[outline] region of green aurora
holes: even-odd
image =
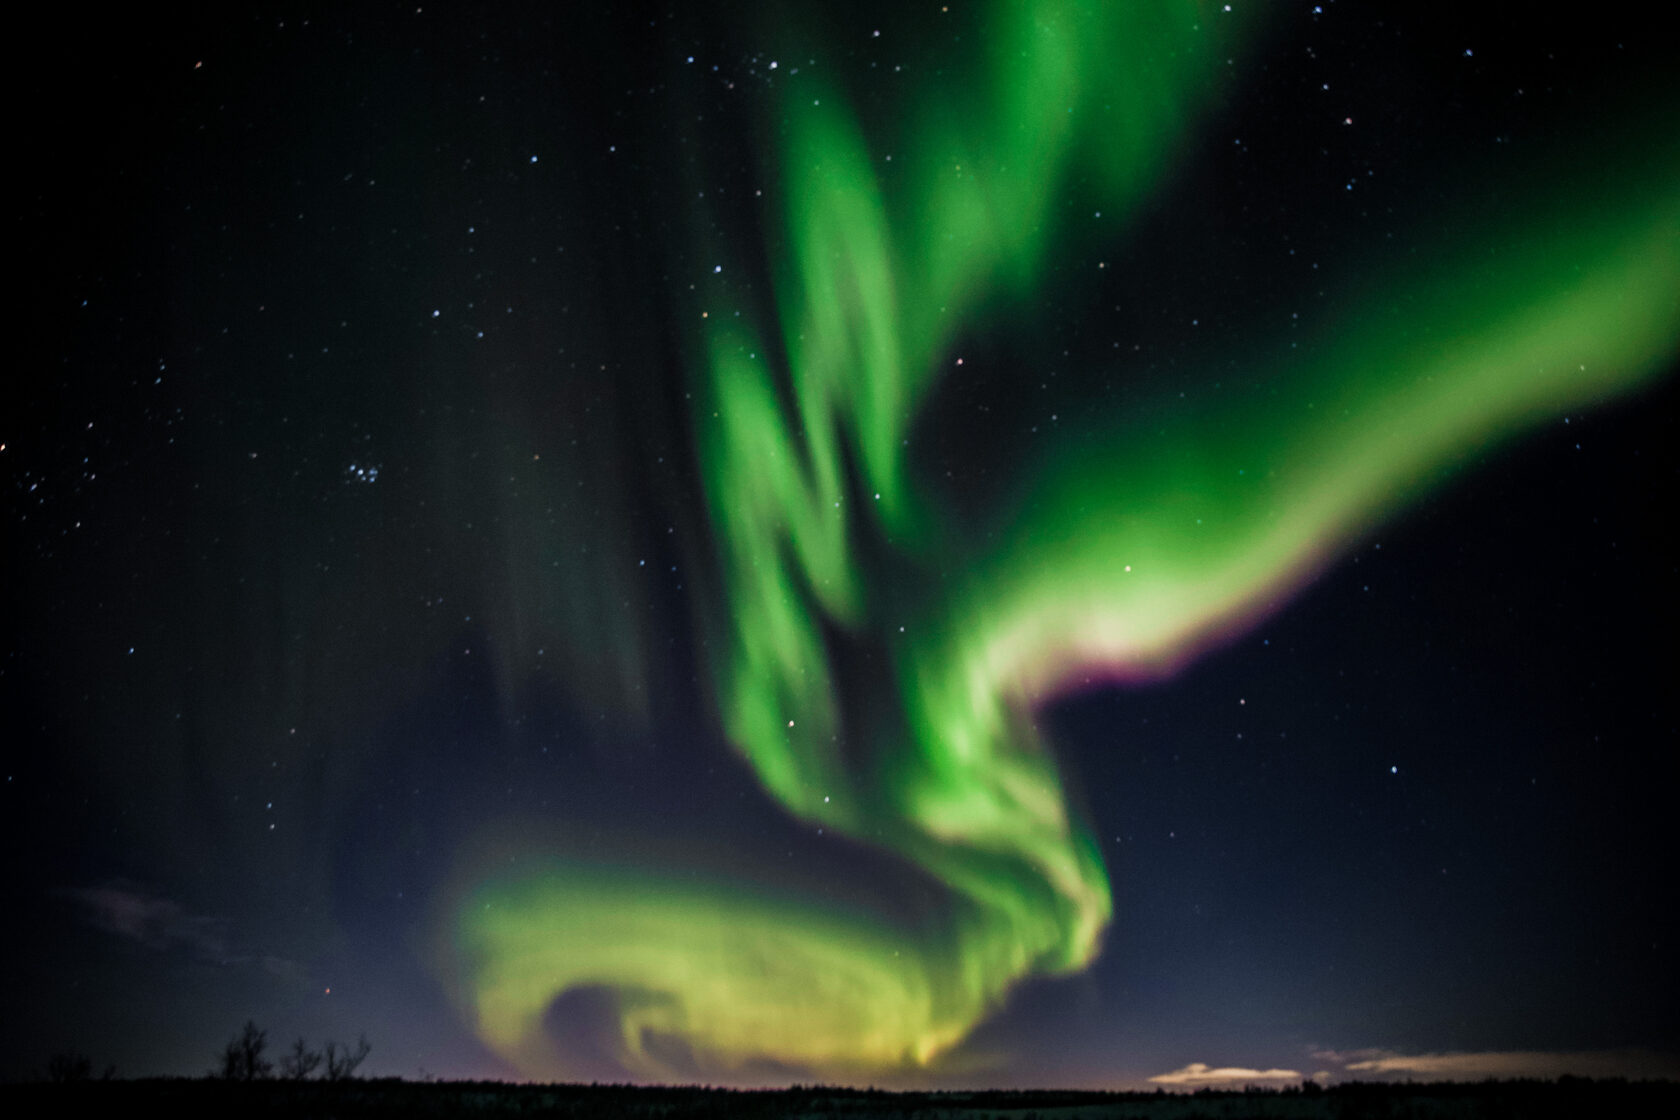
[[[615,991],[617,1059],[636,1077],[738,1079],[764,1069],[794,1069],[831,1079],[877,1078],[927,1067],[952,1051],[1026,977],[1076,972],[1097,956],[1114,907],[1105,864],[1031,715],[1047,699],[1091,681],[1166,675],[1278,605],[1331,558],[1474,453],[1560,411],[1634,390],[1671,362],[1680,333],[1680,168],[1673,149],[1601,140],[1462,242],[1415,254],[1416,268],[1348,289],[1323,335],[1296,362],[1255,358],[1247,383],[1219,400],[1070,423],[1055,450],[1024,464],[988,535],[973,534],[918,480],[909,451],[914,426],[963,331],[983,316],[1026,316],[1056,247],[1072,236],[1061,201],[1076,186],[1127,214],[1167,183],[1184,137],[1208,111],[1215,73],[1245,33],[1199,26],[1200,3],[1120,4],[999,4],[984,27],[995,52],[903,113],[891,196],[842,90],[788,82],[766,135],[777,137],[767,227],[779,230],[774,325],[714,312],[704,290],[678,311],[692,323],[693,415],[724,600],[708,618],[715,704],[723,729],[771,796],[795,817],[883,852],[938,886],[943,902],[936,920],[803,895],[795,888],[687,866],[585,857],[562,847],[521,858],[517,871],[478,872],[453,901],[449,973],[461,1004],[486,1043],[532,1077],[565,1074],[543,1015],[569,989]],[[860,728],[842,707],[834,634],[884,651],[896,705]]]

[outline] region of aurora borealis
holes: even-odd
[[[794,902],[756,900],[729,881],[690,890],[628,870],[543,869],[465,907],[473,1007],[490,1042],[542,1073],[550,1050],[541,1021],[550,1000],[576,985],[627,989],[621,1040],[632,1073],[671,1078],[644,1040],[677,1038],[703,1069],[729,1076],[745,1063],[774,1062],[852,1078],[928,1063],[957,1043],[1026,975],[1081,968],[1096,954],[1113,906],[1099,845],[1065,798],[1051,747],[1030,731],[1030,708],[1082,676],[1162,673],[1257,608],[1282,596],[1320,561],[1395,506],[1429,469],[1539,412],[1601,397],[1666,366],[1680,337],[1680,163],[1667,160],[1620,183],[1614,221],[1584,231],[1513,222],[1537,248],[1478,245],[1497,264],[1369,297],[1411,306],[1403,324],[1370,327],[1329,343],[1320,358],[1256,374],[1274,399],[1245,416],[1180,417],[1151,441],[1096,420],[1072,463],[1042,464],[1004,548],[968,557],[926,530],[940,515],[914,494],[902,451],[918,405],[965,319],[1003,284],[1029,294],[1056,231],[1048,210],[1078,155],[1101,185],[1086,189],[1125,208],[1184,126],[1221,45],[1198,43],[1196,5],[1166,6],[1154,27],[1119,8],[1050,4],[1000,8],[983,30],[999,49],[964,117],[950,107],[923,111],[936,125],[895,142],[910,164],[907,204],[889,206],[839,94],[815,82],[773,105],[787,149],[777,160],[792,260],[775,284],[791,403],[783,409],[769,339],[736,320],[704,320],[698,444],[728,601],[717,680],[724,728],[768,792],[798,817],[908,858],[951,894],[952,918],[929,942]],[[901,715],[861,732],[844,719],[819,620],[863,635],[888,653]],[[969,570],[950,599],[876,595],[858,552],[860,535],[907,553],[905,580],[932,570]],[[1412,336],[1452,338],[1454,354],[1409,343]],[[839,743],[862,736],[861,765]]]
[[[1182,1003],[1172,1030],[1113,1019],[1140,988],[1112,969],[1207,969],[1179,945],[1140,961],[1172,890],[1138,870],[1123,752],[1199,756],[1217,773],[1228,742],[1161,734],[1094,705],[1142,705],[1183,690],[1187,712],[1245,672],[1220,662],[1288,619],[1392,526],[1474,484],[1511,447],[1618,401],[1666,400],[1680,347],[1680,99],[1627,28],[1574,43],[1576,78],[1556,69],[1556,24],[1498,46],[1498,17],[1464,25],[1201,4],[999,3],[922,11],[601,13],[567,26],[390,13],[227,24],[155,96],[169,111],[111,145],[170,153],[158,182],[76,244],[46,287],[41,369],[1,431],[17,526],[6,724],[28,789],[8,839],[58,848],[40,869],[13,873],[46,925],[75,927],[64,948],[19,933],[18,959],[58,963],[86,944],[124,944],[99,1007],[178,1001],[184,1026],[257,1012],[226,1004],[238,989],[299,1030],[351,1014],[397,1037],[389,1067],[494,1075],[758,1083],[1140,1082],[1145,1072],[1392,1059],[1400,1051],[1663,1050],[1628,977],[1604,981],[1593,1037],[1536,1038],[1493,1014],[1481,971],[1446,969],[1441,1006],[1384,1020],[1359,986],[1313,979],[1315,1022],[1284,1000]],[[1462,793],[1444,777],[1402,815],[1419,867],[1460,860],[1506,869],[1542,810]],[[1350,814],[1293,856],[1333,878],[1383,848],[1366,800],[1385,796],[1339,770],[1358,743],[1280,732],[1245,766],[1306,766],[1322,803]],[[1665,926],[1636,897],[1533,951],[1575,964],[1636,940],[1665,960]],[[1662,863],[1660,850],[1596,881],[1593,872],[1655,832],[1648,813],[1579,846],[1554,903],[1578,914],[1595,881],[1621,887]],[[1579,745],[1417,745],[1420,768],[1566,773]],[[1279,830],[1259,780],[1183,815],[1250,834]],[[1322,927],[1359,944],[1435,920],[1365,902]],[[1045,992],[1082,992],[1040,1029],[1079,1057],[1059,1064],[1018,1052]],[[1282,934],[1239,964],[1250,991],[1287,987]],[[1579,783],[1570,837],[1632,795],[1625,784]],[[1360,644],[1401,680],[1429,660],[1381,631]],[[1468,638],[1478,682],[1537,672]],[[1629,774],[1673,746],[1642,733],[1604,773]],[[1331,148],[1375,118],[1376,140],[1331,175]],[[1650,637],[1596,636],[1661,678]],[[1601,694],[1559,700],[1561,725],[1603,720]],[[1181,882],[1242,861],[1171,856]],[[1282,927],[1320,902],[1253,904]],[[1297,696],[1333,695],[1329,676],[1300,669]],[[1325,714],[1303,699],[1277,726],[1319,726]],[[1395,983],[1419,988],[1439,965],[1418,961]],[[1463,918],[1466,946],[1503,919]],[[33,978],[16,1006],[56,1002]]]

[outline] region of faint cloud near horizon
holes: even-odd
[[[1256,1084],[1274,1081],[1303,1081],[1303,1076],[1299,1071],[1282,1069],[1261,1070],[1237,1067],[1225,1067],[1213,1068],[1204,1063],[1194,1062],[1174,1071],[1153,1076],[1147,1079],[1151,1083],[1166,1085],[1191,1085],[1200,1086]]]
[[[178,903],[140,885],[122,880],[113,880],[94,887],[62,887],[51,892],[76,903],[84,918],[94,927],[160,952],[182,946],[201,960],[224,965],[255,964],[277,977],[305,983],[308,971],[298,962],[270,954],[255,954],[230,951],[226,919],[215,916],[193,913]]]
[[[78,904],[84,917],[97,928],[159,951],[181,944],[211,961],[223,962],[228,958],[225,920],[207,915],[194,914],[175,902],[136,884],[118,880],[93,887],[61,888],[53,892]]]
[[[1419,1079],[1470,1080],[1493,1078],[1536,1078],[1551,1079],[1567,1075],[1598,1078],[1674,1078],[1680,1075],[1680,1055],[1643,1049],[1592,1051],[1503,1051],[1402,1053],[1378,1048],[1349,1051],[1314,1050],[1313,1057],[1342,1065],[1348,1074],[1400,1075]]]

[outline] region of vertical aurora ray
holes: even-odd
[[[1671,362],[1680,329],[1680,167],[1673,150],[1614,152],[1480,230],[1477,241],[1419,257],[1429,264],[1365,287],[1300,359],[1250,362],[1252,389],[1216,405],[1095,418],[1029,464],[993,543],[976,550],[914,476],[905,442],[956,337],[980,313],[1024,316],[1052,248],[1069,237],[1056,202],[1075,180],[1127,209],[1158,184],[1230,45],[1196,25],[1201,4],[999,5],[970,97],[913,106],[892,197],[841,92],[802,86],[774,122],[786,259],[773,262],[778,334],[743,317],[692,318],[696,441],[723,588],[711,669],[722,728],[773,799],[793,815],[905,860],[946,894],[945,917],[931,925],[727,876],[549,854],[473,882],[451,929],[462,1002],[488,1044],[533,1075],[566,1072],[542,1026],[551,1002],[570,989],[613,991],[616,1059],[634,1076],[731,1078],[787,1069],[847,1079],[928,1066],[961,1041],[1026,976],[1079,970],[1097,955],[1113,906],[1103,861],[1031,719],[1032,707],[1080,680],[1165,674],[1278,603],[1333,554],[1470,454],[1557,410],[1632,390]],[[892,688],[870,728],[847,727],[833,631],[888,651]],[[890,587],[874,552],[891,552]]]

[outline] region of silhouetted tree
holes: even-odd
[[[223,1079],[249,1081],[267,1078],[272,1074],[273,1064],[262,1056],[267,1044],[266,1031],[258,1029],[253,1022],[248,1020],[241,1034],[228,1042],[223,1052],[219,1074]]]
[[[300,1036],[295,1042],[290,1052],[282,1056],[280,1063],[280,1072],[282,1077],[293,1080],[304,1080],[321,1064],[323,1057],[321,1052],[309,1049],[304,1038]]]
[[[87,1056],[75,1051],[68,1051],[52,1055],[47,1062],[46,1071],[47,1080],[56,1084],[71,1084],[89,1080],[91,1076],[91,1061]]]
[[[364,1033],[359,1039],[357,1048],[353,1051],[348,1047],[340,1048],[337,1043],[330,1041],[326,1044],[325,1053],[326,1068],[324,1078],[330,1081],[346,1080],[354,1076],[355,1071],[369,1054],[371,1047]]]

